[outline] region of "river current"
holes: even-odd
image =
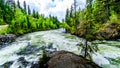
[[[8,45],[2,46],[0,46],[0,68],[4,68],[6,65],[9,68],[37,68],[39,56],[40,58],[42,55],[42,50],[45,49],[48,53],[52,53],[56,51],[64,50],[72,52],[76,54],[81,55],[81,49],[83,49],[79,46],[76,46],[80,43],[83,43],[84,41],[84,39],[77,37],[68,33],[67,32],[66,34],[64,29],[58,29],[56,30],[42,31],[30,33],[17,38],[16,41]],[[98,45],[99,51],[92,54],[91,55],[92,59],[95,63],[104,68],[120,68],[120,44],[119,40],[117,41],[95,41],[99,43]]]

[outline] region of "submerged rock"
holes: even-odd
[[[13,63],[15,61],[11,61],[7,62],[0,66],[0,68],[6,68],[10,67]]]
[[[56,53],[49,56],[50,58],[50,60],[45,64],[44,62],[43,67],[44,65],[46,66],[42,68],[101,68],[99,66],[92,62],[88,60],[83,57],[67,51],[59,51],[57,52]]]

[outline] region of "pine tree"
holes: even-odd
[[[36,18],[36,13],[34,9],[33,10],[32,16],[35,18]]]
[[[70,11],[70,16],[72,19],[73,15],[73,9],[74,11],[73,6],[71,6]]]
[[[17,7],[21,9],[20,3],[19,0],[17,2]]]
[[[65,22],[68,23],[69,21],[69,17],[70,17],[69,13],[69,9],[67,9],[66,12],[65,18]]]
[[[28,15],[31,15],[31,11],[29,5],[28,6]]]
[[[74,10],[75,20],[76,18],[76,12],[77,6],[77,2],[78,1],[74,0]]]
[[[39,14],[37,10],[36,14],[36,18],[39,19]]]
[[[92,4],[93,0],[86,0],[86,9],[87,7],[86,11],[85,20],[86,20],[85,25],[85,29],[84,27],[85,33],[85,42],[84,55],[85,59],[88,55],[89,57],[89,52],[88,52],[90,48],[89,43],[88,45],[88,41],[91,41],[91,38],[88,36],[91,36],[91,28],[92,30],[91,26],[92,22],[91,24],[92,17],[91,14],[92,16]]]
[[[13,3],[14,10],[15,12],[16,5],[14,0]]]
[[[74,23],[75,29],[77,29],[77,25],[80,23],[77,21],[77,15],[76,17],[77,11],[77,2],[78,1],[74,0]]]
[[[31,25],[29,17],[27,15],[27,23],[28,29],[31,29]]]
[[[26,5],[26,1],[24,1],[24,5],[23,3],[24,6],[24,10],[26,14],[27,12]]]

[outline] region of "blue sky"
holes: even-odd
[[[23,2],[26,1],[27,5],[30,5],[30,8],[33,9],[34,9],[40,13],[38,14],[44,14],[45,16],[49,16],[49,14],[54,15],[52,16],[57,16],[59,20],[62,20],[64,18],[66,11],[67,8],[70,8],[73,3],[74,0],[19,0],[21,4],[21,6],[23,6]],[[84,7],[86,0],[77,0],[80,7],[83,8],[84,8]],[[14,1],[17,2],[17,0]]]

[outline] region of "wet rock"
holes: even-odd
[[[43,64],[43,66],[46,66],[42,68],[101,68],[99,66],[92,62],[88,60],[83,57],[67,51],[59,51],[57,52],[56,53],[49,56],[48,55],[48,59],[50,57],[49,61],[48,62]]]
[[[13,64],[9,67],[14,68],[26,68],[29,64],[29,62],[23,57],[21,57],[19,58],[13,62]]]
[[[14,68],[39,68],[39,65],[37,61],[29,61],[24,58],[26,57],[22,57],[18,58],[15,62],[14,60],[13,64],[10,66],[7,67]]]
[[[30,62],[26,61],[27,60],[23,57],[21,57],[16,61],[22,64],[26,67],[29,63]]]
[[[38,65],[40,64],[36,62],[34,63],[35,62],[32,63],[30,68],[39,68],[40,66]]]
[[[38,52],[40,48],[36,48],[38,47],[32,45],[28,45],[25,49],[22,49],[19,53],[18,51],[17,55],[28,55],[32,53],[32,54],[36,52],[37,50]]]
[[[0,35],[0,45],[4,45],[12,42],[15,41],[16,36],[13,34],[8,34],[4,35]]]

